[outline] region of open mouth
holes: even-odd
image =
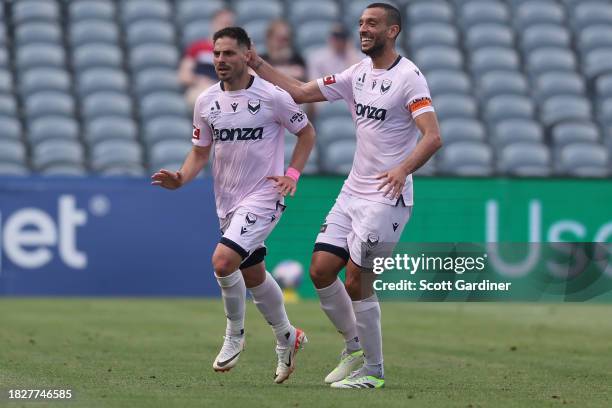
[[[361,37],[361,45],[364,46],[368,46],[372,44],[373,42],[374,41],[370,38]]]

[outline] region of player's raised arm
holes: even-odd
[[[274,68],[260,57],[252,46],[249,52],[248,65],[261,77],[287,91],[298,104],[313,102],[321,102],[327,100],[320,90],[316,80],[305,83],[282,73]]]

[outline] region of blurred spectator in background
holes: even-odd
[[[362,56],[351,39],[349,32],[343,24],[338,22],[333,25],[331,29],[327,45],[309,55],[308,68],[308,80],[315,80],[330,74],[344,71],[347,68],[361,60]]]
[[[286,74],[302,81],[306,81],[306,66],[302,57],[294,49],[292,43],[292,34],[289,25],[283,20],[278,19],[271,22],[266,33],[266,53],[260,56],[277,69]]]
[[[220,29],[234,25],[235,19],[234,13],[228,9],[223,9],[214,14],[210,27],[209,38],[197,40],[189,44],[181,61],[178,74],[180,83],[186,87],[186,99],[192,108],[198,95],[213,84],[218,81],[213,64],[213,48],[212,35]]]

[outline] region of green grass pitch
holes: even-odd
[[[323,378],[334,365],[342,345],[341,339],[321,311],[317,302],[310,301],[288,305],[289,318],[307,331],[310,342],[298,356],[296,373],[284,385],[275,385],[272,380],[275,363],[273,334],[251,303],[247,308],[246,348],[236,368],[225,374],[215,373],[210,366],[221,344],[224,326],[223,308],[220,300],[128,299],[1,299],[0,307],[0,407],[67,407],[389,407],[612,407],[612,305],[574,305],[386,303],[382,304],[387,387],[382,390],[332,390],[323,384]],[[70,387],[75,397],[71,402],[9,402],[6,390],[10,388]]]

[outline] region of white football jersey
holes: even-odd
[[[219,218],[224,218],[239,206],[251,206],[263,208],[274,208],[277,201],[283,202],[283,198],[276,189],[273,181],[265,179],[269,176],[279,176],[284,174],[284,128],[295,134],[307,125],[308,119],[286,91],[258,77],[252,77],[248,88],[236,91],[224,91],[222,82],[215,84],[200,95],[196,102],[194,110],[192,143],[197,146],[207,146],[213,144],[213,161],[212,165],[217,212]]]
[[[399,202],[383,197],[384,190],[376,191],[381,182],[375,177],[400,165],[414,149],[418,141],[419,131],[414,120],[420,114],[433,111],[429,89],[423,74],[411,61],[399,55],[394,64],[388,69],[374,69],[370,58],[366,58],[341,73],[318,79],[318,84],[323,94],[328,101],[344,100],[349,106],[356,128],[356,150],[351,171],[341,191],[369,200],[394,205]],[[405,205],[413,205],[412,175],[408,175],[402,196]]]

